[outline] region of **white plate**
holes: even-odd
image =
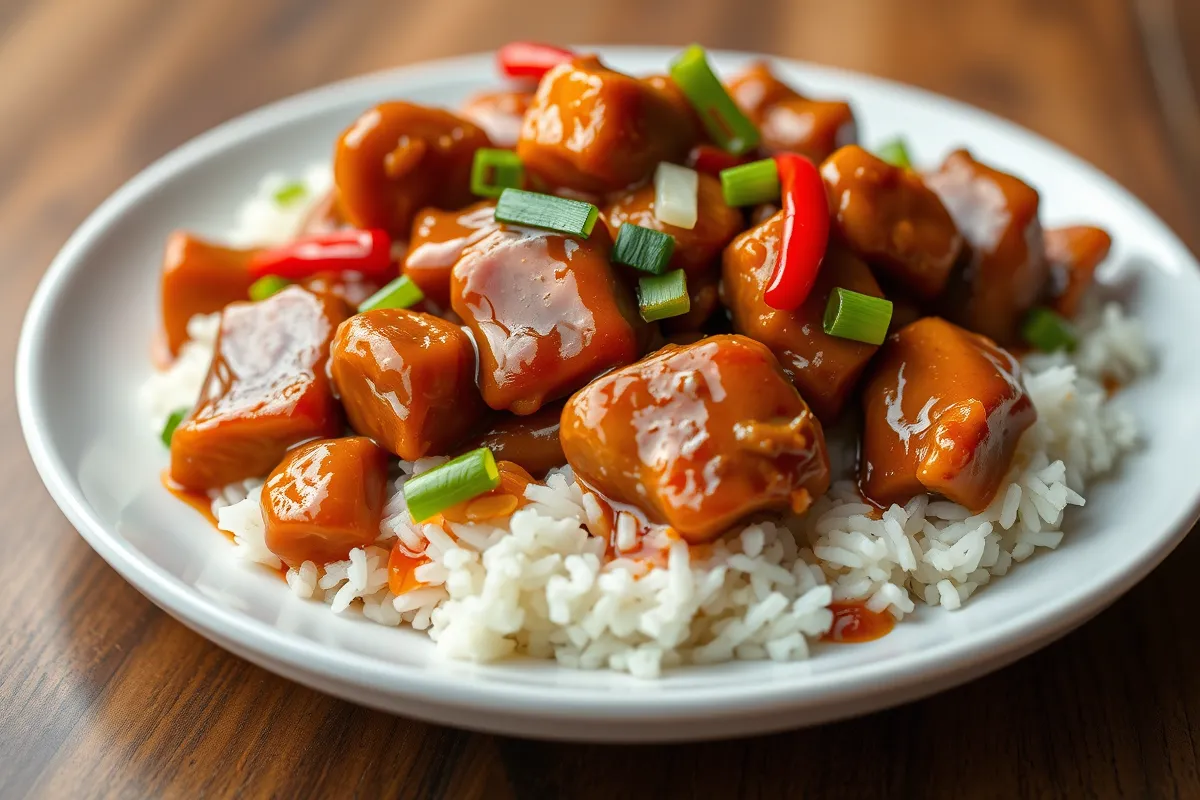
[[[784,76],[817,96],[851,97],[867,144],[902,133],[920,162],[931,163],[964,142],[981,157],[1024,175],[1042,191],[1044,219],[1093,221],[1111,230],[1117,243],[1105,280],[1126,284],[1130,309],[1144,320],[1159,361],[1156,373],[1121,395],[1145,432],[1145,448],[1124,460],[1118,473],[1092,490],[1087,508],[1070,513],[1065,541],[1057,552],[1041,554],[978,593],[958,613],[925,608],[877,643],[823,647],[810,661],[796,664],[742,663],[675,670],[659,682],[641,682],[618,674],[578,672],[528,660],[483,667],[442,661],[425,635],[330,615],[324,606],[295,599],[276,574],[234,562],[228,541],[159,485],[167,454],[135,408],[135,390],[149,374],[160,256],[167,233],[179,226],[217,237],[231,226],[234,209],[267,170],[294,170],[330,155],[336,135],[366,107],[393,96],[454,107],[472,90],[495,84],[491,56],[483,55],[415,66],[344,82],[280,102],[230,122],[181,147],[129,182],[91,216],[64,247],[39,287],[25,321],[17,364],[18,405],[30,452],[52,496],[91,546],[124,577],[164,610],[218,644],[276,673],[362,704],[447,724],[541,737],[628,741],[717,737],[812,724],[885,707],[947,688],[1015,660],[1089,619],[1147,574],[1185,535],[1200,509],[1200,363],[1200,275],[1195,261],[1167,227],[1125,190],[1085,163],[1021,128],[948,99],[872,78],[789,62],[777,62]],[[641,73],[661,70],[673,51],[653,48],[602,48],[615,67]],[[722,53],[716,63],[727,72],[750,56]]]

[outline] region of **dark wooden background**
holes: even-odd
[[[1193,89],[1200,77],[1200,1],[1168,0],[626,0],[583,2],[217,0],[187,4],[152,0],[0,0],[0,464],[0,505],[7,518],[0,542],[0,797],[401,796],[495,797],[588,796],[776,797],[781,796],[1200,797],[1200,642],[1195,595],[1200,539],[1193,536],[1139,587],[1081,630],[1004,671],[928,700],[853,721],[757,739],[676,746],[576,746],[471,734],[375,713],[310,691],[233,657],[175,623],[128,586],[79,539],[40,485],[20,437],[11,386],[13,348],[26,302],[53,254],[92,208],[145,165],[191,136],[261,103],[362,71],[489,48],[516,37],[570,42],[687,43],[772,52],[898,79],[973,103],[1026,125],[1097,164],[1155,208],[1194,250],[1200,249],[1200,118]]]

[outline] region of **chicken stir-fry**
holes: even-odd
[[[1037,418],[1011,347],[1052,349],[1071,342],[1070,320],[1111,244],[1107,232],[1083,225],[1042,231],[1038,192],[1020,178],[962,149],[931,170],[915,167],[903,145],[860,147],[851,106],[839,98],[813,98],[762,62],[720,84],[696,47],[661,76],[630,76],[592,55],[524,48],[538,58],[504,66],[514,85],[472,97],[457,113],[395,100],[365,111],[335,142],[332,194],[311,207],[292,244],[235,250],[179,232],[168,243],[161,288],[164,341],[172,355],[185,345],[192,316],[221,312],[215,355],[199,399],[170,432],[171,479],[188,490],[207,491],[250,478],[267,478],[262,497],[268,547],[287,565],[335,560],[375,540],[396,465],[434,456],[455,457],[404,489],[413,521],[469,522],[510,513],[526,504],[525,488],[565,465],[598,505],[632,510],[644,526],[668,528],[690,544],[708,543],[754,514],[802,515],[832,483],[824,429],[858,430],[860,496],[880,509],[928,493],[978,511],[992,502],[1010,470],[1019,439]]]

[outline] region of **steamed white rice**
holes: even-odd
[[[323,602],[336,614],[357,613],[377,623],[425,631],[448,658],[488,661],[520,653],[580,668],[608,668],[651,679],[673,665],[747,659],[799,660],[832,624],[831,601],[865,598],[867,607],[901,619],[920,603],[957,610],[981,587],[1039,551],[1059,546],[1067,507],[1084,505],[1087,483],[1110,470],[1138,439],[1134,419],[1107,396],[1105,381],[1128,382],[1150,368],[1149,351],[1138,324],[1112,303],[1086,309],[1079,322],[1084,334],[1076,353],[1024,358],[1024,380],[1039,417],[1022,438],[1007,484],[987,509],[975,515],[957,504],[922,496],[878,514],[863,502],[848,474],[802,518],[758,519],[710,546],[690,548],[681,540],[652,541],[667,555],[662,565],[622,557],[605,561],[605,540],[587,533],[600,509],[584,495],[567,467],[525,492],[530,504],[496,524],[415,525],[406,511],[402,488],[410,476],[442,463],[440,458],[401,464],[376,545],[352,551],[348,560],[319,566],[310,562],[287,571],[287,583],[298,597]],[[173,367],[144,386],[142,402],[157,419],[195,399],[209,362],[216,316],[196,318],[188,328],[192,338]],[[235,536],[234,556],[280,569],[280,562],[264,545],[259,481],[246,481],[212,493],[219,526]],[[300,216],[286,218],[263,207],[283,180],[269,179],[240,216],[239,240],[287,240]],[[388,590],[387,557],[397,539],[407,551],[430,559],[414,573],[422,586],[397,597]],[[631,520],[617,517],[617,543],[628,550],[639,544]],[[316,168],[308,176],[315,197],[328,181]]]

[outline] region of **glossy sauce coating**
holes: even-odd
[[[926,184],[939,196],[970,248],[969,256],[960,273],[953,276],[941,306],[948,318],[1003,345],[1018,343],[1020,325],[1025,313],[1039,300],[1049,278],[1049,266],[1044,254],[1043,234],[1038,218],[1039,195],[1036,191],[1019,179],[978,162],[965,150],[958,150],[948,156],[938,172],[926,176]]]
[[[488,446],[496,459],[515,463],[534,476],[542,477],[551,469],[566,464],[559,437],[562,402],[544,406],[529,416],[499,415],[481,436],[462,449],[467,450]]]
[[[434,316],[404,309],[378,309],[350,317],[338,329],[332,345],[330,372],[353,430],[376,440],[380,445],[404,460],[445,453],[468,433],[485,410],[474,381],[476,359],[472,344],[460,327]]]
[[[219,311],[230,303],[247,299],[249,287],[255,281],[246,268],[255,250],[221,247],[184,232],[175,232],[169,237],[164,256],[161,279],[161,313],[168,347],[172,355],[176,355],[183,343],[188,340],[187,323],[195,314],[209,314]]]
[[[560,436],[567,459],[580,480],[609,499],[642,508],[650,522],[668,524],[690,543],[708,542],[745,515],[764,509],[803,511],[829,487],[829,468],[822,429],[765,345],[741,336],[714,336],[688,346],[669,345],[637,363],[602,376],[574,395],[564,409]]]
[[[953,220],[938,197],[914,171],[890,165],[855,144],[836,150],[820,167],[829,192],[835,227],[852,250],[870,264],[880,269],[900,287],[921,298],[932,299],[942,291],[962,250],[963,241]]]
[[[1088,226],[1072,226],[1045,231],[1046,256],[1050,264],[1050,305],[1058,313],[1069,319],[1078,312],[1083,295],[1092,284],[1095,271],[1108,255],[1112,242],[1110,235],[1102,229]]]
[[[852,109],[846,102],[812,100],[801,95],[776,77],[766,62],[757,62],[728,82],[727,88],[734,101],[760,131],[762,148],[769,153],[791,152],[806,156],[819,163],[840,147],[856,141],[857,131]]]
[[[879,353],[863,391],[864,423],[860,454],[860,488],[866,498],[880,507],[903,503],[923,492],[939,494],[974,511],[980,511],[991,502],[1010,468],[1020,435],[1036,421],[1036,412],[1023,387],[1017,359],[981,335],[974,334],[937,317],[925,317],[890,336]]]
[[[479,93],[470,98],[460,109],[460,115],[475,124],[486,133],[494,146],[507,149],[515,147],[519,137],[524,115],[531,104],[534,96],[534,91],[519,89],[510,89]]]
[[[600,373],[636,360],[643,328],[630,290],[618,280],[607,257],[613,244],[603,226],[599,224],[587,240],[507,225],[467,248],[453,270],[451,306],[473,333],[480,359],[478,382],[486,403],[494,409],[529,415],[546,403],[569,394]]]
[[[736,238],[724,252],[722,292],[736,331],[766,344],[772,351],[797,388],[820,419],[829,423],[840,413],[867,363],[878,348],[873,345],[824,334],[823,319],[829,296],[837,286],[875,297],[883,297],[883,293],[865,263],[835,240],[831,242],[810,295],[798,309],[787,313],[766,305],[763,296],[779,255],[784,217],[781,212]]]
[[[403,239],[408,235],[414,215],[423,207],[457,208],[471,202],[470,173],[475,151],[491,144],[486,134],[472,123],[444,110],[396,101],[381,104],[365,113],[340,136],[334,158],[334,174],[339,206],[347,221],[357,228],[384,228],[396,239]]]
[[[528,171],[550,185],[597,193],[619,190],[648,178],[660,161],[682,161],[695,137],[694,123],[673,98],[649,83],[609,69],[591,55],[552,68],[542,79],[533,102],[525,116],[516,150]]]
[[[342,429],[341,413],[325,370],[330,346],[337,327],[350,312],[335,296],[314,294],[294,285],[259,303],[233,303],[223,310],[213,361],[194,410],[175,430],[171,444],[171,479],[189,490],[204,490],[265,474],[275,467],[289,447],[308,438],[336,436]]]
[[[451,275],[453,267],[466,247],[499,227],[494,219],[495,203],[491,200],[478,202],[459,211],[444,211],[433,208],[423,209],[414,220],[407,254],[403,262],[402,273],[409,276],[421,289],[426,296],[442,308],[449,308]]]
[[[350,550],[372,544],[379,535],[382,516],[387,497],[388,454],[365,436],[319,440],[302,445],[291,451],[271,474],[263,488],[262,501],[266,544],[269,550],[292,567],[309,560],[319,565],[348,558]]]

